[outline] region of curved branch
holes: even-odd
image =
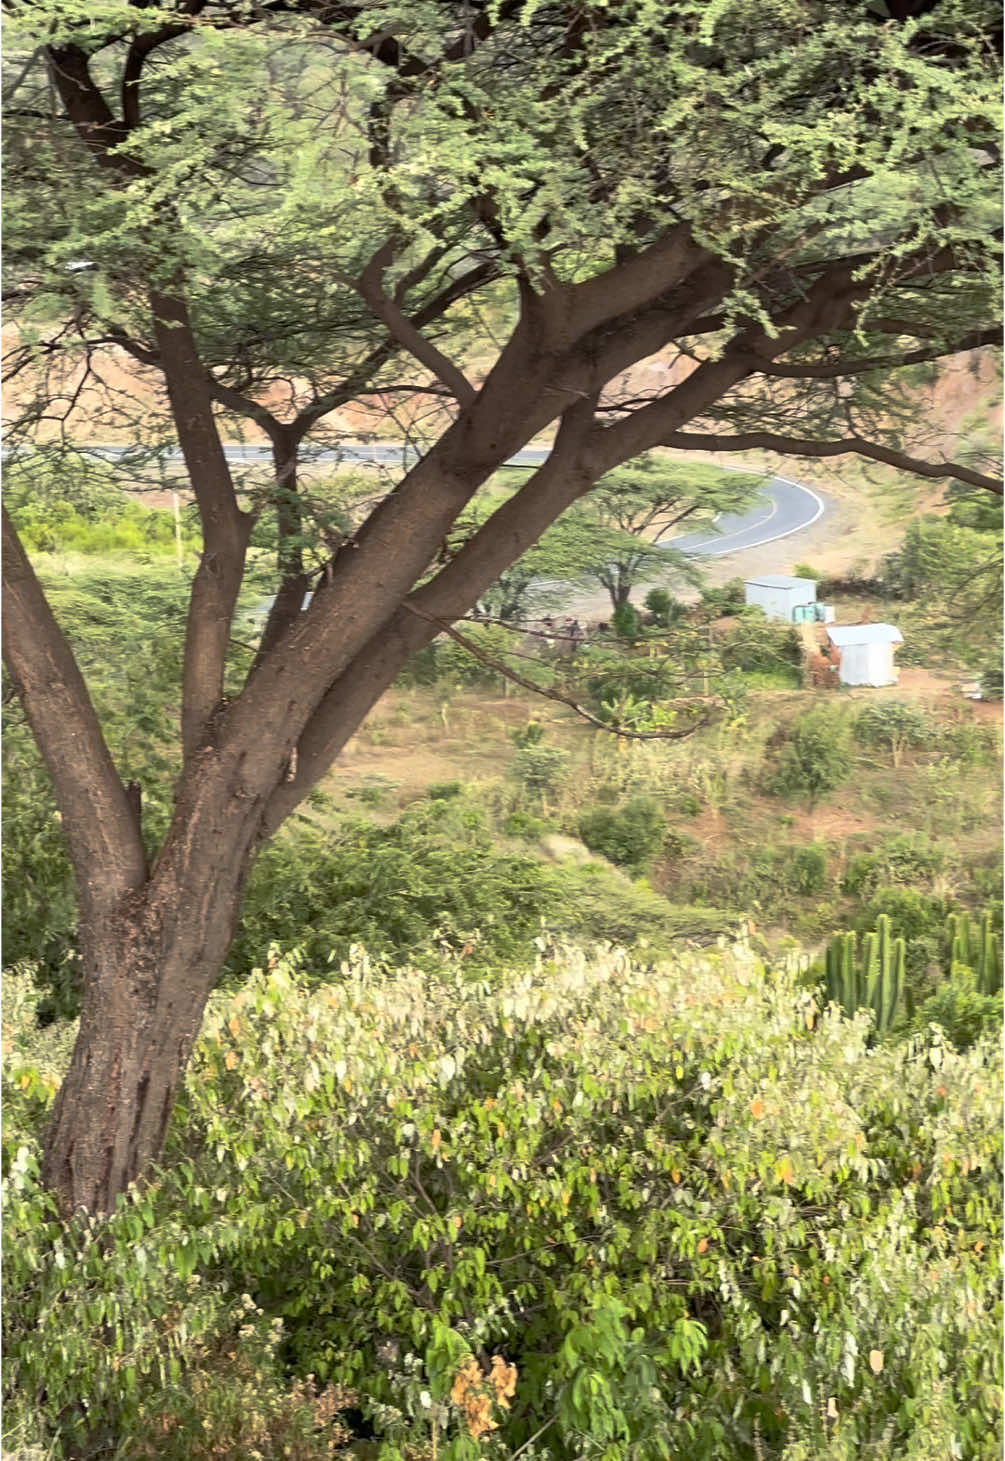
[[[395,342],[433,373],[448,388],[461,407],[471,404],[477,393],[461,370],[430,341],[426,339],[392,299],[384,294],[381,285],[381,278],[393,255],[393,244],[387,243],[374,254],[357,281],[357,288],[375,316],[383,322]]]
[[[987,490],[1001,497],[1005,483],[957,463],[932,463],[909,457],[903,453],[854,436],[832,441],[803,440],[767,432],[754,432],[733,436],[697,433],[672,432],[664,436],[659,444],[690,451],[732,452],[758,449],[811,458],[826,458],[850,454],[856,454],[922,477],[933,479],[952,478]]]
[[[565,705],[593,726],[619,737],[641,740],[678,740],[686,738],[708,723],[709,716],[704,717],[685,729],[644,732],[633,731],[604,722],[572,698],[552,689],[548,689],[522,676],[484,651],[446,622],[437,619],[406,600],[403,605],[406,610],[435,626],[438,632],[446,634],[477,660],[514,683],[542,697]]]
[[[4,660],[50,774],[79,888],[82,912],[86,918],[113,907],[121,898],[145,883],[146,859],[138,820],[114,764],[83,678],[70,647],[53,614],[5,507],[3,511],[3,574]]]
[[[1001,345],[1002,338],[1000,329],[975,330],[952,344],[916,349],[899,355],[863,359],[824,361],[788,364],[784,363],[757,363],[755,373],[767,376],[789,379],[830,379],[877,370],[894,369],[935,360],[986,346]]]

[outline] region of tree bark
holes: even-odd
[[[107,917],[81,923],[80,936],[84,973],[81,1021],[68,1072],[57,1096],[46,1137],[42,1175],[66,1216],[81,1208],[92,1213],[112,1212],[118,1195],[146,1171],[162,1150],[168,1124],[209,996],[234,933],[253,842],[249,817],[225,827],[223,783],[217,780],[215,821],[222,835],[183,845],[171,838],[147,886]]]

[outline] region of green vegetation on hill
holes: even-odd
[[[35,1032],[32,989],[23,976],[11,979],[4,1028],[6,1438],[40,1441],[52,1458],[300,1458],[371,1455],[352,1435],[375,1434],[382,1458],[575,1457],[744,1461],[758,1452],[788,1461],[856,1461],[863,1456],[990,1461],[1001,1449],[1000,1299],[1002,1122],[997,1028],[958,1053],[934,1027],[910,1041],[870,1047],[868,1015],[849,1020],[742,947],[640,968],[619,954],[546,953],[525,970],[472,981],[464,959],[447,959],[436,973],[384,968],[356,952],[331,984],[317,967],[282,958],[210,1004],[158,1179],[130,1195],[105,1227],[59,1225],[38,1178],[39,1132],[69,1046],[65,1027]]]
[[[4,1447],[41,1446],[52,1461],[208,1461],[213,1457],[426,1461],[569,1461],[573,1458],[796,1461],[989,1460],[1001,1450],[999,1258],[1001,1249],[999,730],[968,711],[887,691],[871,697],[801,692],[794,634],[742,608],[733,582],[686,611],[656,597],[653,624],[567,654],[515,650],[508,628],[466,626],[483,653],[627,729],[675,728],[681,699],[707,687],[719,706],[709,724],[681,741],[620,740],[532,697],[448,639],[435,642],[358,739],[358,754],[260,855],[247,886],[242,919],[154,1182],[131,1193],[104,1231],[59,1223],[38,1178],[41,1134],[72,1038],[78,979],[74,894],[49,785],[18,714],[6,716],[4,1129],[6,1389]],[[151,843],[165,823],[186,582],[169,559],[105,550],[78,534],[38,562],[53,604],[92,683],[96,706],[123,775],[138,782]],[[811,951],[840,935],[857,974],[841,983]],[[893,949],[896,983],[871,984],[873,950]],[[251,624],[229,667],[236,687],[253,651]],[[731,944],[743,924],[756,925],[753,946]],[[418,784],[404,779],[410,756],[425,768]]]

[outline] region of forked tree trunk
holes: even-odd
[[[93,1213],[110,1213],[118,1196],[160,1156],[169,1122],[208,999],[226,955],[238,917],[249,853],[223,839],[211,859],[204,854],[178,860],[181,866],[156,873],[129,909],[109,918],[101,927],[81,927],[84,980],[81,1021],[68,1072],[56,1098],[45,1143],[42,1175],[65,1215],[82,1208]]]

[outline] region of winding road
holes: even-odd
[[[792,536],[816,523],[827,510],[826,500],[814,490],[785,477],[773,476],[752,505],[745,513],[721,515],[713,527],[673,539],[668,546],[695,556],[715,558],[758,547]],[[346,442],[339,450],[322,450],[304,455],[307,462],[356,463],[378,465],[405,465],[418,456],[412,448],[375,443]],[[224,451],[230,464],[265,465],[272,459],[269,444],[226,444]],[[528,448],[512,456],[504,465],[514,468],[537,467],[548,458],[548,448]],[[133,449],[119,445],[88,445],[87,453],[117,461],[128,456]],[[160,459],[171,462],[182,460],[178,449],[163,453]]]

